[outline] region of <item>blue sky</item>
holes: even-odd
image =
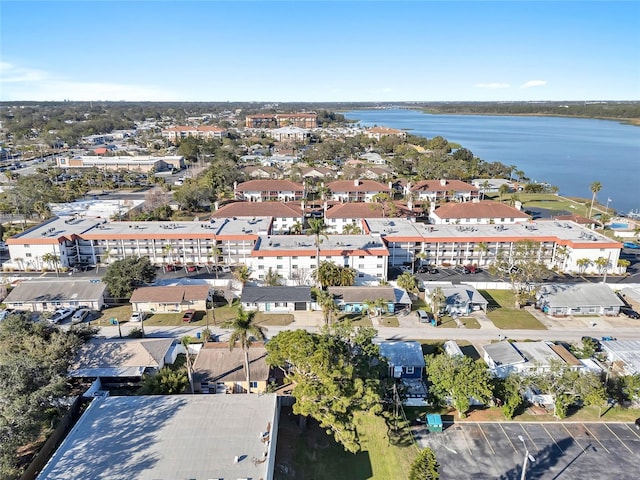
[[[218,2],[214,1],[48,1],[40,2],[0,0],[0,100],[259,101],[433,101],[564,100],[640,100],[640,1],[589,1],[550,2],[376,1],[253,1]]]

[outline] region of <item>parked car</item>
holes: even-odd
[[[184,312],[182,319],[183,322],[189,322],[189,323],[193,321],[195,316],[196,311],[193,309],[188,309],[188,310]]]
[[[65,320],[71,316],[77,310],[73,307],[67,307],[65,308],[57,309],[49,319],[50,323],[57,324]]]
[[[418,318],[421,323],[431,323],[434,319],[433,313],[422,310],[417,310],[417,312]]]
[[[143,321],[146,317],[146,313],[141,311],[132,312],[132,313],[130,317],[129,322],[139,322]]]
[[[91,313],[90,309],[85,308],[81,308],[74,313],[71,319],[71,324],[76,324],[84,322],[89,316]]]
[[[637,418],[635,421],[635,426],[637,430],[640,430],[640,418]]]
[[[470,271],[464,266],[458,266],[454,268],[456,272],[464,275],[469,274],[470,274]]]
[[[623,244],[623,248],[634,249],[640,249],[640,245],[637,244],[633,242],[624,242]]]
[[[438,269],[432,266],[426,265],[421,265],[417,270],[418,273],[426,273],[433,274],[438,273]]]
[[[630,318],[636,319],[640,319],[640,313],[639,313],[631,308],[632,307],[626,307],[624,306],[620,308],[620,313],[621,313]]]

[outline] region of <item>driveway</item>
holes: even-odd
[[[637,478],[640,459],[640,434],[631,423],[578,423],[574,422],[540,423],[492,423],[460,422],[446,425],[443,433],[428,433],[425,426],[413,427],[416,440],[421,447],[429,447],[434,450],[440,467],[441,479],[520,479],[526,450],[536,461],[528,460],[526,479],[628,479]]]

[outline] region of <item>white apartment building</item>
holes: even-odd
[[[374,196],[380,193],[386,193],[391,195],[392,191],[391,186],[376,181],[356,179],[352,181],[348,180],[342,180],[331,182],[326,185],[330,192],[330,199],[335,201],[346,202],[372,202]]]

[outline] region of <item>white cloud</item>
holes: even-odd
[[[481,83],[475,84],[475,88],[479,88],[496,89],[509,88],[511,84],[507,83],[495,82],[493,83]]]
[[[543,80],[531,80],[522,84],[520,88],[526,88],[543,86],[547,85],[547,81]]]
[[[176,95],[166,89],[152,85],[142,85],[124,84],[95,81],[86,82],[76,81],[54,75],[48,72],[41,70],[25,68],[6,62],[0,62],[0,82],[1,100],[7,101],[16,100],[51,101],[58,101],[66,99],[74,101],[103,100],[120,101],[167,101],[176,99]]]

